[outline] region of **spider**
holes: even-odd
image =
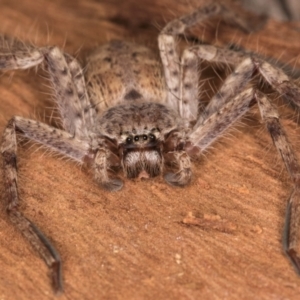
[[[278,92],[299,107],[300,90],[282,70],[257,57],[208,45],[196,45],[184,50],[180,58],[176,46],[176,37],[184,33],[190,27],[214,15],[219,15],[232,20],[242,28],[247,29],[247,24],[229,9],[217,1],[195,10],[191,13],[168,23],[159,34],[158,40],[161,63],[147,47],[123,41],[113,41],[96,49],[87,59],[87,65],[85,75],[77,60],[57,47],[38,48],[24,45],[16,40],[6,47],[4,42],[0,49],[0,70],[25,69],[44,63],[47,68],[55,93],[57,103],[62,121],[62,130],[34,120],[16,116],[11,119],[4,130],[0,149],[3,156],[4,179],[7,203],[7,212],[11,221],[22,233],[44,260],[50,269],[52,281],[55,291],[59,292],[63,290],[61,265],[59,254],[45,236],[18,208],[19,201],[17,182],[17,134],[44,145],[92,169],[95,181],[102,187],[111,191],[120,190],[124,183],[111,172],[122,169],[127,178],[152,177],[163,174],[166,182],[174,186],[186,186],[191,180],[191,158],[200,154],[206,149],[253,106],[256,102],[263,120],[294,184],[293,192],[288,202],[285,230],[284,249],[298,271],[300,270],[298,231],[300,219],[299,205],[300,197],[299,164],[280,123],[277,111],[265,95],[248,83],[258,74]],[[199,60],[205,60],[209,62],[231,64],[235,66],[234,72],[226,78],[220,89],[198,116],[198,104],[199,87],[198,66]]]

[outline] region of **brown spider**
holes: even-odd
[[[111,170],[122,168],[127,178],[152,177],[164,173],[165,180],[171,185],[186,186],[191,180],[190,158],[204,151],[219,137],[257,102],[261,115],[282,158],[294,184],[294,189],[289,201],[286,222],[285,250],[297,269],[300,270],[298,231],[300,219],[299,204],[299,165],[279,121],[278,113],[266,97],[248,84],[255,74],[260,74],[275,90],[299,107],[300,90],[284,72],[259,58],[228,50],[205,45],[197,45],[184,50],[180,58],[176,49],[175,37],[184,33],[186,29],[205,19],[218,14],[231,19],[245,29],[247,25],[237,16],[224,6],[216,2],[200,8],[185,16],[170,22],[161,32],[158,39],[161,62],[157,61],[155,56],[148,48],[130,43],[119,41],[113,41],[97,49],[88,57],[85,78],[82,69],[76,59],[56,47],[35,48],[16,41],[6,47],[4,41],[0,53],[0,69],[26,69],[45,62],[51,79],[62,120],[62,130],[37,121],[16,116],[9,121],[4,131],[0,150],[4,159],[4,174],[7,203],[7,211],[10,219],[43,258],[51,270],[55,291],[62,291],[61,261],[58,253],[40,230],[18,210],[17,167],[16,159],[17,147],[17,133],[46,146],[82,164],[86,164],[93,170],[94,178],[101,186],[111,191],[121,190],[123,184],[121,180],[111,176]],[[198,103],[199,87],[198,64],[199,59],[208,61],[236,65],[235,71],[227,78],[218,92],[198,117]]]

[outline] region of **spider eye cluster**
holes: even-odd
[[[127,137],[126,139],[126,143],[129,144],[133,143],[134,142],[132,141],[137,142],[140,140],[146,141],[149,140],[150,142],[154,142],[156,139],[155,135],[154,135],[150,133],[151,134],[145,135],[147,134],[141,135],[136,135],[132,137]]]

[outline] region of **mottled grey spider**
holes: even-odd
[[[224,6],[217,2],[207,5],[169,23],[161,32],[158,39],[161,62],[157,61],[155,56],[148,48],[130,43],[119,41],[113,41],[99,48],[88,57],[85,78],[82,69],[76,59],[56,47],[37,48],[14,41],[6,47],[4,40],[0,49],[0,69],[26,69],[45,62],[55,92],[58,106],[61,115],[63,130],[26,118],[15,116],[8,123],[4,131],[0,150],[3,156],[5,188],[9,218],[21,231],[27,239],[43,258],[51,270],[55,291],[62,291],[61,261],[57,252],[41,231],[18,210],[17,170],[16,156],[17,150],[17,133],[46,146],[92,169],[96,181],[103,187],[111,191],[121,190],[123,184],[121,180],[111,176],[111,170],[121,167],[127,177],[151,177],[164,173],[165,180],[171,185],[184,186],[191,180],[190,157],[201,153],[231,125],[257,102],[262,117],[294,183],[294,190],[289,201],[286,225],[285,250],[299,271],[300,265],[298,243],[300,215],[299,174],[299,165],[279,121],[278,113],[263,94],[247,84],[257,73],[278,92],[300,107],[300,90],[282,71],[259,58],[228,50],[205,45],[197,45],[184,50],[180,58],[176,46],[175,37],[184,33],[186,29],[207,18],[218,14],[230,19],[245,29],[248,25]],[[198,60],[236,65],[236,69],[224,82],[218,93],[214,96],[198,118],[198,101],[199,89]]]

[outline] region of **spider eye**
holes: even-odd
[[[136,141],[140,140],[139,139],[139,136],[135,136],[134,139]]]
[[[131,137],[127,137],[126,142],[126,143],[130,144],[132,142],[132,138]]]
[[[143,135],[143,140],[147,140],[148,139],[147,135]]]
[[[149,138],[151,142],[152,140],[152,142],[156,140],[156,139],[155,135],[151,134],[149,134]]]

